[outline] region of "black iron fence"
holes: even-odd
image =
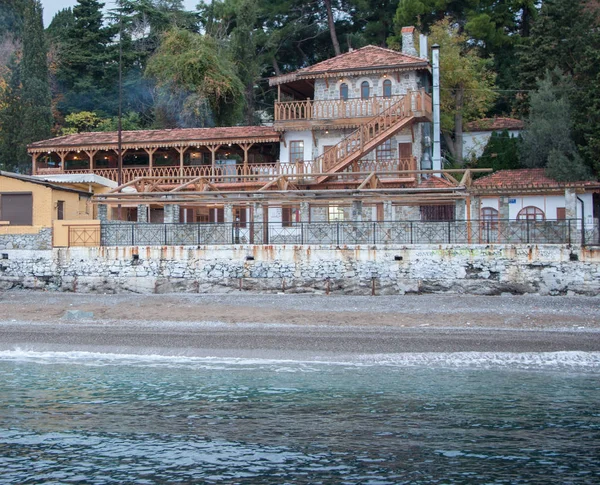
[[[101,225],[101,246],[187,245],[220,245],[243,244],[275,245],[282,244],[296,245],[309,244],[321,244],[338,246],[360,244],[544,244],[600,244],[600,236],[597,225],[583,229],[581,220],[522,221],[509,220],[487,221],[439,221],[348,222],[324,222],[296,223],[284,226],[280,223],[185,223],[164,224],[112,222]]]

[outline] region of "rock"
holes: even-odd
[[[94,317],[94,313],[92,312],[77,310],[67,310],[64,315],[62,319],[69,320],[78,320],[91,319]]]

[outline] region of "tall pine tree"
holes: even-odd
[[[9,73],[9,80],[2,94],[2,98],[0,101],[0,169],[10,171],[14,171],[18,169],[18,162],[22,144],[20,140],[21,132],[21,127],[20,120],[22,119],[21,98],[21,70],[15,54],[11,59],[8,65]]]
[[[41,2],[37,0],[28,0],[25,10],[25,18],[23,32],[23,57],[21,65],[22,83],[21,105],[22,113],[22,123],[20,141],[20,147],[17,161],[20,171],[25,172],[29,167],[29,161],[26,151],[26,145],[33,142],[50,137],[52,125],[51,96],[48,77],[47,48],[44,33]]]

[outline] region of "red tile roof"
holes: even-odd
[[[342,74],[357,71],[406,68],[428,68],[428,60],[405,54],[398,51],[371,45],[365,47],[354,50],[326,60],[316,64],[294,72],[270,78],[270,84],[275,85],[290,82],[297,79],[313,79],[317,77],[323,77],[328,74]]]
[[[203,145],[222,142],[227,143],[246,142],[251,140],[267,142],[278,142],[281,134],[266,126],[237,126],[235,127],[199,128],[123,131],[122,136],[123,144],[145,146],[161,145],[170,146],[196,144]],[[34,151],[41,149],[103,146],[102,147],[117,145],[118,132],[87,132],[57,137],[32,143],[27,147]]]
[[[501,117],[497,117],[495,118],[485,118],[466,123],[465,127],[465,131],[469,132],[492,131],[513,130],[522,130],[524,127],[524,122],[518,119]]]
[[[558,188],[568,186],[598,186],[598,181],[560,182],[546,176],[544,168],[537,168],[535,169],[500,170],[489,175],[480,178],[474,181],[472,187],[480,189],[507,189],[552,188]]]

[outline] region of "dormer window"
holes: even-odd
[[[383,81],[383,97],[386,98],[391,98],[392,94],[392,85],[391,80],[387,79]]]
[[[344,100],[344,101],[348,100],[348,86],[346,83],[342,83],[340,86],[340,99]]]
[[[370,87],[368,81],[363,81],[361,84],[361,99],[369,99],[370,91]]]

